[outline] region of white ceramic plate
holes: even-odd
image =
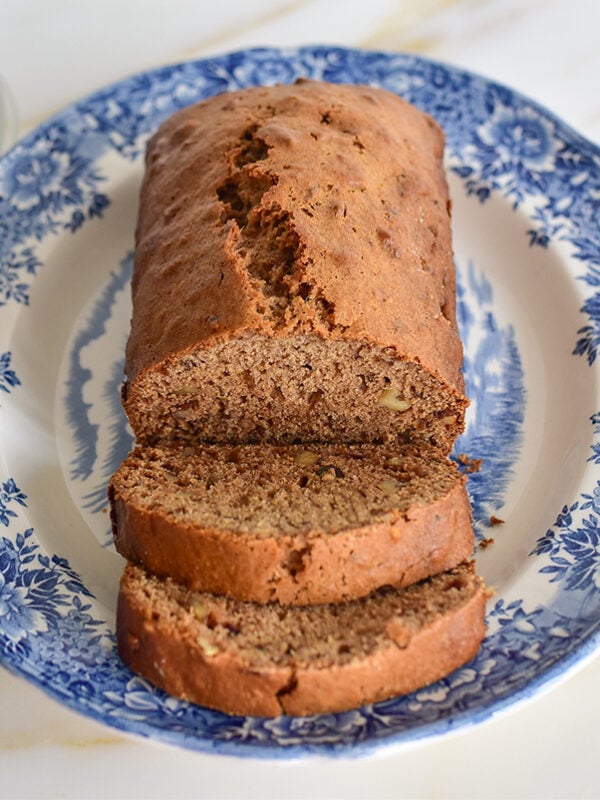
[[[312,753],[354,755],[379,746],[411,741],[477,722],[541,689],[592,653],[598,645],[600,617],[600,459],[597,349],[600,343],[600,152],[533,102],[477,76],[411,56],[315,47],[296,50],[254,50],[156,70],[116,84],[65,110],[33,132],[0,161],[0,661],[70,707],[122,730],[199,750],[274,757]],[[496,592],[488,607],[488,634],[477,659],[439,683],[409,696],[341,714],[270,720],[227,716],[170,698],[123,668],[115,652],[114,615],[121,560],[112,549],[105,497],[107,479],[132,442],[119,403],[123,351],[129,323],[129,279],[137,201],[145,141],[161,120],[178,108],[216,93],[259,83],[290,82],[298,76],[385,86],[432,113],[447,134],[447,164],[454,204],[455,253],[459,275],[459,318],[466,349],[465,372],[472,402],[467,430],[455,450],[483,460],[482,470],[468,480],[479,539],[495,538],[494,544],[477,552],[478,569]],[[492,515],[506,522],[490,528]]]

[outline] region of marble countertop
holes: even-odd
[[[130,74],[154,66],[255,45],[335,44],[419,53],[479,72],[525,93],[551,110],[587,137],[600,144],[600,46],[600,4],[593,0],[529,0],[345,0],[224,0],[210,5],[191,0],[105,0],[101,3],[66,0],[4,0],[0,5],[0,74],[10,88],[17,112],[16,132],[23,134],[56,110],[92,90]],[[63,708],[20,679],[0,669],[0,798],[481,798],[600,798],[600,773],[594,756],[600,742],[597,720],[600,712],[600,661],[597,657],[539,696],[484,723],[437,740],[385,752],[376,757],[358,761],[313,760],[294,763],[255,761],[191,753],[126,737]]]

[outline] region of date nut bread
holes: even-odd
[[[340,604],[326,604],[303,607],[243,603],[209,594],[193,592],[170,580],[151,577],[140,568],[128,564],[122,579],[118,607],[118,643],[122,659],[135,671],[175,696],[233,714],[271,716],[283,714],[302,715],[341,711],[407,693],[440,679],[473,658],[483,638],[486,590],[470,564],[466,564],[403,589],[383,587],[365,598]]]
[[[435,120],[388,91],[299,79],[293,86],[254,87],[212,98],[178,112],[165,121],[148,143],[136,233],[131,326],[126,352],[123,404],[136,438],[136,448],[113,476],[109,489],[114,539],[127,564],[120,585],[117,616],[117,649],[126,665],[172,695],[232,714],[271,716],[337,712],[409,692],[444,677],[474,656],[484,636],[486,591],[471,562],[474,540],[465,479],[447,457],[464,426],[465,407],[461,341],[457,328],[448,189],[442,164],[444,137]]]
[[[253,87],[215,97],[177,112],[164,123],[149,142],[139,210],[132,291],[133,315],[127,350],[123,403],[139,444],[175,438],[216,443],[375,442],[407,440],[428,442],[448,453],[462,428],[466,401],[461,371],[462,349],[455,318],[455,274],[451,249],[450,206],[442,161],[444,136],[431,117],[384,89],[301,80],[292,86]]]
[[[385,584],[404,586],[453,567],[471,556],[475,545],[464,478],[453,463],[429,448],[406,445],[321,445],[299,446],[247,445],[172,445],[168,447],[137,447],[113,476],[109,492],[116,549],[124,556],[160,576],[169,576],[193,589],[264,603],[275,600],[296,605],[333,602],[360,597]]]

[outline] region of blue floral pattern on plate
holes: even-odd
[[[1,354],[0,355],[0,391],[7,393],[11,391],[14,387],[19,385],[20,381],[15,372],[10,368],[11,362],[11,352],[6,352]]]
[[[412,56],[323,47],[292,50],[260,49],[154,70],[111,86],[65,110],[33,132],[0,160],[0,430],[6,430],[30,390],[31,371],[12,332],[41,313],[37,297],[53,247],[78,242],[101,226],[114,226],[111,210],[119,201],[114,163],[120,178],[139,167],[148,135],[175,109],[216,93],[258,84],[292,81],[299,77],[378,85],[400,94],[436,117],[446,132],[449,170],[474,215],[501,202],[521,222],[522,252],[559,251],[582,298],[576,320],[568,329],[570,361],[585,369],[595,404],[596,359],[600,338],[600,151],[543,109],[508,89],[457,69]],[[28,455],[0,441],[0,643],[2,664],[35,682],[66,705],[122,730],[198,750],[268,757],[295,756],[311,753],[353,755],[380,746],[412,741],[486,719],[499,709],[527,697],[596,650],[600,623],[600,439],[598,405],[579,423],[588,447],[576,465],[580,479],[536,519],[518,581],[501,585],[488,610],[488,635],[476,659],[443,680],[411,695],[340,714],[270,720],[228,716],[170,698],[124,668],[116,655],[113,616],[91,591],[88,575],[73,568],[69,545],[49,550],[51,520],[40,522],[40,497],[19,476]],[[455,451],[483,461],[486,467],[468,478],[478,537],[484,544],[490,535],[490,516],[509,504],[528,446],[529,352],[508,307],[497,300],[503,288],[470,253],[459,255],[458,315],[465,346],[465,375],[472,406],[466,430]],[[84,519],[101,519],[105,482],[131,442],[116,394],[122,368],[121,343],[114,347],[118,301],[130,275],[130,247],[125,242],[120,258],[82,311],[65,346],[63,373],[55,364],[59,394],[55,432],[68,453],[62,464],[63,479]],[[484,573],[489,564],[486,550],[476,555]]]

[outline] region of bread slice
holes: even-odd
[[[452,567],[471,556],[475,544],[464,477],[452,463],[431,448],[406,445],[313,445],[308,446],[228,445],[137,447],[113,476],[109,490],[115,544],[121,555],[160,576],[169,576],[191,588],[262,603],[274,601],[299,605],[340,601],[362,596],[384,584],[403,586]]]
[[[172,695],[232,714],[274,716],[282,714],[303,715],[342,711],[412,691],[444,677],[474,656],[483,638],[486,590],[469,563],[404,589],[384,587],[363,600],[305,607],[243,603],[205,593],[194,593],[171,581],[151,577],[140,568],[128,564],[121,581],[117,627],[119,655],[129,667]]]
[[[369,87],[301,80],[293,85],[254,87],[217,96],[173,114],[149,141],[136,235],[132,326],[127,348],[124,405],[139,444],[175,437],[217,443],[369,442],[411,440],[428,442],[449,453],[463,425],[465,407],[461,344],[455,316],[455,273],[452,254],[448,190],[442,163],[444,136],[435,121],[391,92]]]

